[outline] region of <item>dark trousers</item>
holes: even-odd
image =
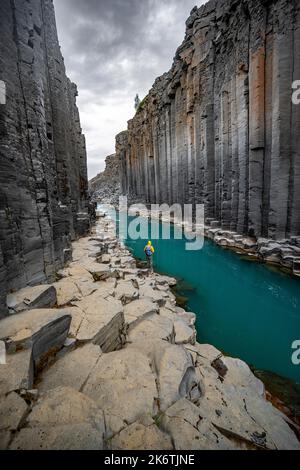
[[[151,256],[146,255],[147,260],[147,264],[148,270],[149,268],[152,272],[153,268],[153,257]]]

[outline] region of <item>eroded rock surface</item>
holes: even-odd
[[[0,413],[6,417],[0,426],[0,447],[4,449],[145,449],[149,450],[220,449],[300,449],[299,443],[285,416],[266,400],[264,387],[243,361],[225,356],[213,346],[196,343],[195,314],[176,306],[170,287],[176,281],[138,268],[128,250],[115,238],[113,223],[104,217],[99,219],[92,237],[84,237],[74,243],[75,261],[59,273],[58,298],[70,303],[63,308],[39,309],[22,312],[0,321],[0,332],[7,345],[7,365],[0,365]],[[112,259],[106,266],[108,277],[97,282],[87,268],[87,260],[92,260],[93,265],[103,266],[102,257],[97,254],[103,251]],[[87,287],[75,301],[70,284],[78,286],[80,281]]]

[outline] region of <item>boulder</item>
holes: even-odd
[[[155,279],[157,284],[160,285],[165,285],[165,284],[169,286],[170,287],[175,287],[177,284],[177,280],[174,278],[168,276],[164,276],[156,274],[155,275]]]
[[[100,408],[105,410],[108,437],[114,435],[130,424],[134,423],[141,416],[147,414],[151,416],[156,414],[155,399],[158,393],[155,382],[155,378],[151,370],[151,365],[148,357],[133,348],[105,354],[101,357],[89,377],[82,391],[94,400]]]
[[[74,283],[71,279],[67,278],[68,279],[63,279],[53,285],[56,291],[57,301],[57,305],[60,307],[64,306],[68,304],[73,301],[80,300],[81,296],[81,295],[75,282]]]
[[[97,290],[95,293],[79,302],[74,303],[84,312],[84,316],[76,334],[76,338],[78,342],[92,342],[100,346],[103,352],[110,352],[121,347],[123,343],[123,338],[122,336],[125,328],[125,324],[122,303],[109,296],[103,298]]]
[[[42,373],[38,386],[39,392],[44,392],[48,390],[57,388],[61,386],[70,387],[76,390],[80,391],[96,364],[102,354],[100,347],[93,344],[88,344],[67,354],[57,361],[47,370]]]
[[[33,368],[32,353],[31,349],[27,349],[27,350],[19,352],[15,354],[6,354],[6,364],[0,365],[0,396],[4,396],[11,392],[15,391],[19,391],[23,389],[30,390],[33,386]]]
[[[101,264],[94,261],[93,261],[86,260],[81,263],[84,268],[92,275],[95,281],[101,281],[107,279],[111,274],[109,266],[105,264]]]
[[[103,254],[101,260],[102,264],[110,264],[111,260],[111,259],[110,255],[106,254]]]
[[[132,281],[127,281],[123,280],[125,281],[119,281],[115,290],[115,296],[117,300],[119,300],[125,305],[139,297],[139,290],[135,287],[134,286]]]
[[[51,354],[57,352],[63,345],[68,333],[71,321],[71,317],[67,309],[63,310],[53,309],[38,309],[31,310],[6,318],[1,321],[0,339],[6,342],[9,353],[21,349],[32,348],[32,356],[35,367],[40,367],[41,363]]]
[[[27,428],[22,428],[20,432],[16,434],[10,446],[11,450],[102,450],[105,434],[105,424],[103,411],[99,409],[93,400],[71,388],[65,387],[60,387],[46,393],[40,398],[27,419]]]
[[[27,287],[16,292],[12,293],[7,296],[7,305],[9,309],[9,313],[12,314],[19,313],[30,309],[49,308],[53,307],[56,303],[56,292],[53,286],[45,285],[40,285],[33,287]]]

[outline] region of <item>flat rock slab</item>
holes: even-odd
[[[226,368],[227,369],[224,378],[224,382],[233,384],[241,388],[245,388],[246,390],[251,389],[259,395],[259,396],[264,397],[265,395],[265,388],[263,383],[254,375],[249,367],[245,362],[240,359],[222,356],[220,359]]]
[[[5,450],[8,446],[11,439],[11,433],[16,431],[22,423],[25,418],[27,413],[28,407],[26,403],[17,393],[13,392],[4,398],[0,399],[0,450]]]
[[[142,415],[148,415],[152,416],[156,413],[155,402],[155,398],[158,394],[156,389],[155,378],[151,371],[150,362],[147,356],[133,348],[102,355],[83,389],[83,393],[95,400],[99,407],[105,410],[108,437],[114,435],[130,424],[134,423]]]
[[[154,424],[147,426],[141,423],[134,423],[123,430],[111,440],[111,449],[114,450],[172,450],[173,448],[171,437],[164,433]]]
[[[27,350],[19,352],[15,354],[7,354],[6,359],[6,364],[0,365],[0,396],[3,396],[9,393],[14,391],[18,391],[23,389],[30,390],[33,386],[33,370],[32,353],[31,349],[27,349]]]
[[[115,290],[115,298],[119,300],[125,305],[138,298],[139,296],[139,291],[135,286],[134,288],[133,282],[129,280],[130,281],[119,281]]]
[[[180,320],[176,320],[175,322],[174,320],[175,339],[175,343],[178,344],[190,344],[194,345],[196,341],[196,333],[195,329],[188,326],[184,321]]]
[[[71,388],[65,387],[60,387],[44,394],[40,398],[27,419],[27,427],[16,434],[9,449],[28,450],[102,450],[105,433],[105,424],[103,411],[99,409],[95,402],[86,396]]]
[[[125,324],[122,303],[111,297],[103,298],[97,290],[95,293],[79,302],[76,303],[77,308],[78,307],[85,313],[76,335],[77,342],[92,342],[100,346],[103,352],[110,352],[122,346],[122,334],[125,329]]]
[[[139,322],[129,330],[128,341],[134,343],[137,341],[145,340],[149,338],[163,339],[169,342],[174,342],[175,333],[174,332],[174,325],[171,319],[155,314]]]
[[[158,303],[159,306],[162,307],[165,305],[168,298],[168,295],[164,292],[157,290],[156,290],[152,287],[148,285],[140,285],[139,290],[140,299],[142,297],[151,299],[153,302]]]
[[[102,352],[99,346],[92,344],[88,344],[71,352],[60,359],[40,376],[40,381],[38,385],[39,392],[43,392],[63,386],[66,387],[70,387],[76,390],[80,391],[97,363],[102,354]]]
[[[197,407],[189,401],[182,398],[165,411],[161,421],[161,427],[170,434],[176,450],[237,450],[243,448],[238,445],[238,442],[233,442],[220,432],[206,419],[202,417]]]
[[[10,314],[19,313],[30,309],[49,308],[53,307],[56,303],[56,291],[53,286],[45,285],[41,285],[33,287],[27,287],[16,292],[12,293],[7,296],[7,305],[9,309]]]
[[[66,310],[50,309],[38,309],[31,310],[6,318],[1,321],[0,335],[0,339],[6,342],[10,352],[22,349],[32,348],[32,356],[35,367],[39,367],[40,364],[47,355],[60,349],[63,345],[66,339],[69,329],[71,321],[71,317]]]
[[[110,277],[111,276],[111,272],[109,266],[105,264],[101,264],[93,261],[85,260],[87,261],[81,262],[81,264],[93,277],[95,281],[99,281],[104,280]]]
[[[129,326],[129,331],[134,327],[141,321],[148,317],[158,313],[158,307],[151,299],[143,298],[134,301],[130,303],[124,307],[124,315],[126,324]]]
[[[73,301],[76,301],[81,299],[81,294],[75,282],[74,282],[70,279],[66,278],[68,279],[63,279],[60,281],[54,284],[53,286],[56,290],[57,302],[58,307],[61,307],[69,304]]]

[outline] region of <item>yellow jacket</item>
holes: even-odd
[[[154,254],[155,252],[155,250],[153,246],[148,244],[147,244],[144,249],[144,252],[146,252],[147,248],[150,247],[152,253]]]

